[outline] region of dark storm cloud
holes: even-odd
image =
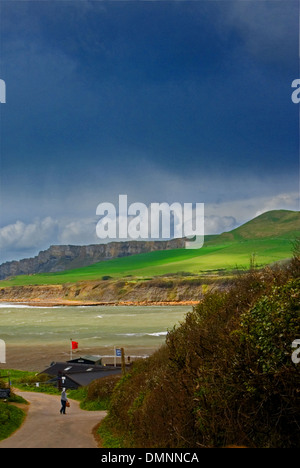
[[[100,2],[78,1],[66,2],[1,2],[1,77],[7,84],[7,104],[1,108],[1,188],[3,203],[1,218],[1,227],[16,226],[17,221],[37,225],[50,216],[56,228],[58,220],[65,219],[65,225],[71,226],[71,219],[93,219],[97,203],[103,201],[115,201],[119,193],[126,193],[135,201],[199,201],[218,206],[226,202],[233,204],[251,198],[274,198],[280,193],[296,192],[298,185],[298,108],[291,103],[291,83],[298,75],[298,3],[293,1],[157,2]],[[72,228],[79,238],[84,229],[74,221]],[[23,225],[19,224],[14,232],[28,232]],[[226,213],[227,217],[241,218],[235,213]],[[63,239],[68,240],[64,230]]]

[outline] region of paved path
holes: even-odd
[[[70,400],[71,407],[67,409],[67,414],[62,416],[59,412],[60,408],[60,397],[40,393],[26,392],[16,392],[21,396],[27,400],[30,404],[28,413],[23,426],[9,438],[0,443],[0,448],[98,448],[92,432],[93,428],[105,417],[106,411],[98,411],[90,412],[81,410],[77,401]]]

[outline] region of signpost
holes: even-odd
[[[114,367],[117,367],[117,357],[121,357],[120,358],[122,357],[122,352],[120,348],[116,348],[115,346],[114,351]]]
[[[121,360],[122,370],[122,374],[125,375],[126,373],[126,368],[125,357],[125,353],[124,348],[121,348]]]
[[[126,369],[125,357],[125,353],[124,348],[114,348],[114,367],[117,367],[117,357],[121,358],[121,363],[122,371],[123,375],[125,375]]]

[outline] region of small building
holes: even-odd
[[[64,362],[53,362],[50,366],[41,373],[43,374],[47,374],[52,377],[47,383],[51,383],[59,388],[76,389],[79,387],[89,385],[92,381],[113,375],[118,375],[122,373],[120,368],[109,367],[82,363]]]
[[[69,363],[90,364],[88,365],[102,365],[102,360],[101,356],[89,355],[85,355],[83,356],[77,357],[74,359],[67,361]]]

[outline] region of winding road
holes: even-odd
[[[71,407],[67,409],[67,414],[62,416],[59,412],[60,408],[60,397],[46,394],[29,392],[16,392],[30,403],[29,409],[24,424],[9,438],[0,443],[0,448],[97,448],[97,443],[93,435],[93,429],[106,415],[106,411],[94,411],[90,412],[81,410],[77,401],[70,400]]]

